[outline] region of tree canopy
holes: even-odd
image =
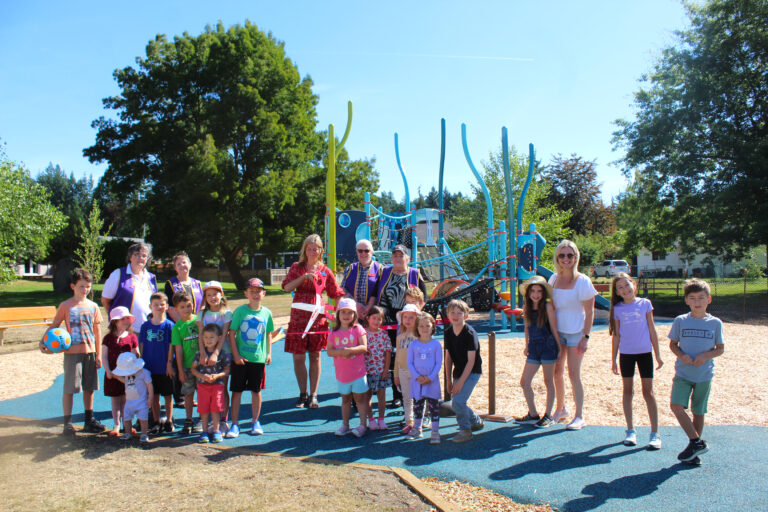
[[[5,282],[13,279],[12,265],[27,258],[42,260],[47,254],[51,240],[65,226],[65,217],[50,201],[49,192],[30,177],[29,171],[14,162],[6,159],[4,153],[0,151],[0,218],[0,282]]]
[[[763,0],[711,0],[703,5],[687,4],[692,28],[678,33],[677,44],[665,49],[651,72],[642,78],[642,85],[634,100],[636,114],[633,120],[620,120],[613,139],[617,147],[626,149],[625,173],[634,180],[627,193],[622,196],[619,207],[619,225],[627,228],[627,243],[657,249],[670,248],[677,242],[684,253],[701,251],[739,258],[751,247],[766,243],[768,239],[768,78],[768,3]]]
[[[117,113],[116,119],[99,118],[92,124],[98,131],[95,144],[83,152],[93,162],[106,161],[109,165],[103,181],[112,195],[131,199],[125,206],[130,216],[142,218],[149,228],[147,237],[158,256],[168,256],[182,247],[196,258],[223,258],[239,287],[243,284],[238,263],[243,253],[255,251],[274,252],[295,247],[323,215],[323,134],[315,132],[317,97],[311,92],[312,80],[301,76],[285,53],[283,44],[248,22],[243,26],[207,28],[199,37],[185,34],[170,41],[160,34],[146,46],[146,57],[137,59],[137,65],[113,72],[122,93],[104,100],[104,107]],[[354,162],[339,165],[339,176],[349,169],[355,176],[378,182],[370,161]]]

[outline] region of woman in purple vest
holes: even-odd
[[[345,292],[345,296],[355,300],[357,308],[358,317],[362,319],[366,317],[369,309],[376,304],[378,289],[378,284],[381,265],[372,259],[373,255],[373,247],[369,240],[363,239],[357,242],[356,247],[358,261],[351,264],[348,268],[342,281],[342,286]]]
[[[171,305],[173,296],[176,292],[185,291],[192,297],[193,310],[196,315],[201,308],[203,303],[203,292],[200,282],[189,275],[191,268],[191,262],[186,252],[180,250],[173,258],[173,265],[177,275],[165,282],[165,293],[168,297],[170,303],[167,314],[173,322],[177,322],[180,316],[176,309]]]
[[[108,314],[114,307],[123,306],[128,308],[135,320],[132,325],[134,332],[139,332],[142,324],[145,322],[150,311],[150,296],[157,291],[156,276],[145,269],[150,257],[150,249],[145,243],[136,243],[129,247],[127,257],[128,266],[115,269],[106,280],[102,293],[101,301]]]

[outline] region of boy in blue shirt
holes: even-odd
[[[164,432],[170,433],[174,432],[173,421],[173,408],[172,403],[173,383],[172,379],[175,374],[173,364],[172,351],[170,350],[173,324],[167,317],[168,299],[163,292],[155,292],[150,298],[151,317],[142,325],[139,335],[139,348],[145,362],[145,367],[151,374],[153,389],[153,402],[151,406],[153,424],[148,432],[155,435]],[[164,396],[166,416],[164,422],[160,415],[160,395]]]
[[[687,314],[676,317],[669,334],[670,342],[670,349],[677,358],[670,402],[671,409],[690,441],[688,445],[678,456],[678,460],[696,465],[702,464],[698,456],[709,451],[706,442],[701,438],[714,369],[713,358],[722,355],[724,351],[724,344],[722,336],[722,322],[717,318],[707,313],[707,306],[711,302],[710,287],[705,281],[696,279],[687,280],[684,287],[684,298],[691,311]],[[686,412],[690,402],[693,419]]]

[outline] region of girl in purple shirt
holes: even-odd
[[[442,366],[442,346],[433,336],[435,329],[435,319],[428,313],[424,312],[419,315],[417,319],[418,340],[411,343],[408,348],[407,363],[410,374],[411,395],[414,401],[414,409],[415,423],[408,435],[408,439],[417,439],[422,437],[422,423],[425,405],[428,405],[432,419],[430,444],[440,444],[439,423],[439,401],[441,394],[439,377]]]
[[[635,284],[630,276],[625,273],[619,273],[614,277],[611,287],[611,305],[609,317],[609,332],[612,336],[612,372],[623,377],[623,406],[627,427],[624,445],[635,446],[637,442],[637,436],[633,423],[633,381],[636,365],[640,374],[643,394],[650,418],[651,430],[648,447],[655,450],[661,448],[661,439],[658,434],[658,413],[657,404],[653,390],[653,359],[651,350],[655,355],[658,370],[664,365],[660,355],[658,340],[653,318],[653,308],[649,299],[635,297]],[[617,365],[617,353],[620,358]]]

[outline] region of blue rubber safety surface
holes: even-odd
[[[298,456],[313,456],[342,461],[402,467],[421,477],[431,476],[465,481],[491,489],[523,503],[546,502],[564,511],[652,511],[768,510],[764,467],[768,452],[768,429],[761,427],[729,426],[706,426],[704,438],[711,450],[700,457],[704,465],[695,467],[678,462],[676,456],[688,442],[681,428],[661,427],[664,447],[658,451],[646,451],[649,428],[638,427],[638,447],[623,447],[624,428],[588,426],[577,432],[566,431],[562,425],[545,429],[489,422],[469,443],[456,444],[449,441],[457,431],[455,418],[443,418],[440,423],[441,445],[429,445],[429,430],[419,441],[407,441],[398,433],[403,411],[387,410],[388,432],[370,431],[362,438],[334,436],[341,423],[340,404],[331,360],[324,355],[319,410],[294,409],[297,392],[291,357],[283,352],[282,341],[273,346],[274,363],[268,367],[261,421],[265,433],[261,436],[250,436],[250,393],[244,393],[240,425],[243,432],[236,440],[225,439],[224,444]],[[0,415],[60,421],[63,374],[45,391],[0,403]],[[96,391],[94,408],[99,419],[111,427],[110,400]],[[73,421],[82,422],[82,400],[76,396]],[[181,425],[185,411],[177,408],[174,412],[176,424]],[[189,442],[196,442],[198,435],[190,435]],[[715,381],[713,393],[719,392]],[[358,423],[353,417],[352,428]]]

